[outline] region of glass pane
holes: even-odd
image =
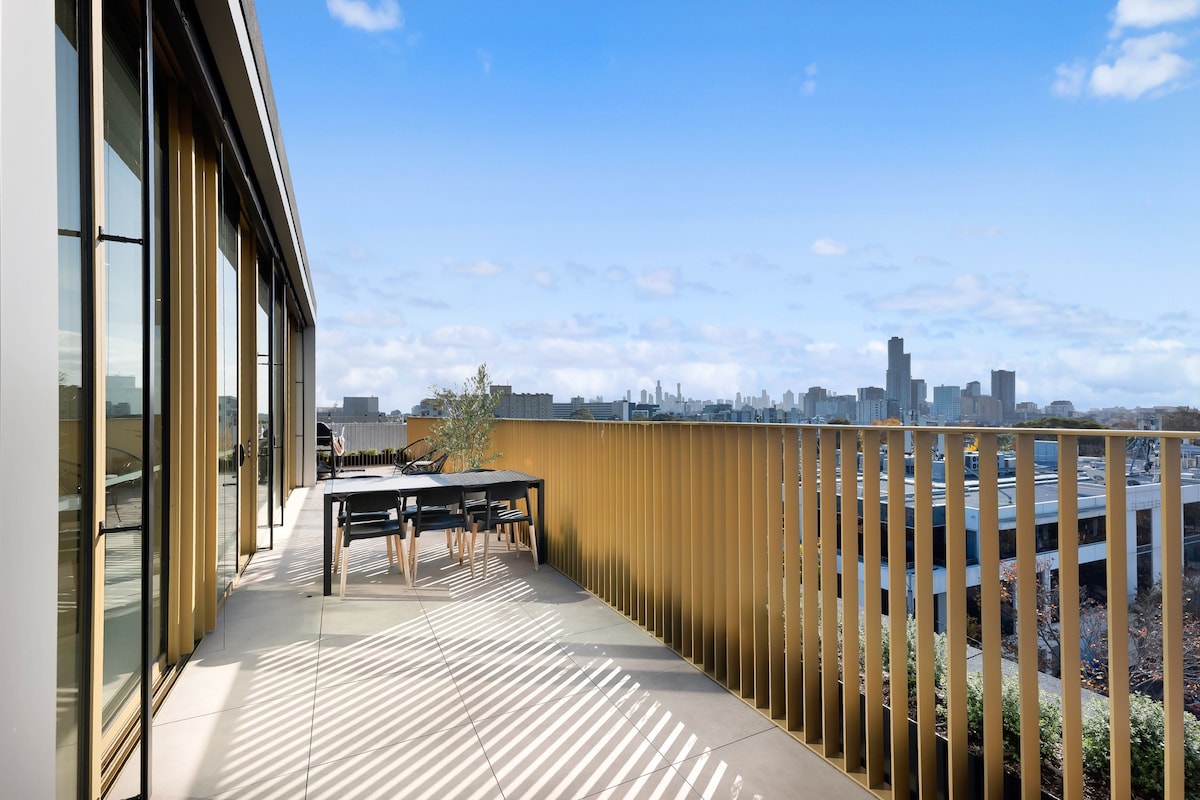
[[[104,721],[106,728],[125,701],[136,691],[140,670],[142,495],[143,466],[142,456],[144,428],[142,351],[143,347],[141,245],[110,242],[106,244],[105,340],[106,442],[104,461],[106,496],[105,500],[104,631],[103,662],[104,687],[103,691]]]
[[[152,652],[159,656],[165,654],[163,605],[164,576],[162,543],[166,526],[167,510],[164,495],[166,466],[164,462],[166,433],[163,417],[165,368],[163,349],[165,325],[166,302],[164,273],[166,249],[164,221],[164,174],[161,170],[164,161],[163,142],[164,132],[157,112],[154,116],[154,139],[157,180],[154,186],[154,229],[157,233],[153,240],[153,285],[150,290],[153,298],[153,313],[151,337],[153,372],[151,383],[152,410],[149,419],[152,442],[152,492],[156,514],[149,520],[154,573],[152,581]]]
[[[273,346],[271,351],[273,404],[274,437],[272,443],[272,464],[274,479],[273,513],[277,523],[282,523],[282,504],[287,495],[283,484],[284,480],[282,434],[285,423],[285,399],[284,360],[286,353],[286,332],[288,331],[285,305],[282,301],[284,284],[281,278],[276,283],[277,294],[274,303]]]
[[[105,383],[105,451],[101,456],[105,477],[105,514],[103,601],[102,726],[106,731],[139,688],[140,654],[143,514],[142,501],[144,421],[143,412],[143,351],[145,336],[142,313],[143,287],[141,245],[109,241],[104,245],[103,344],[103,375]],[[107,0],[104,4],[103,52],[103,214],[99,220],[107,233],[138,238],[142,237],[141,208],[141,111],[137,25],[125,2]]]
[[[230,210],[227,206],[221,220],[217,296],[217,352],[218,436],[218,514],[217,518],[218,574],[218,598],[224,595],[236,575],[238,552],[238,496],[237,475],[240,459],[238,429],[238,369],[237,270],[238,236],[237,226],[229,217]]]
[[[258,526],[267,526],[271,524],[271,505],[270,462],[272,451],[269,435],[270,429],[270,348],[270,327],[269,322],[270,284],[260,274],[258,282],[257,333],[257,414],[258,430],[257,449],[258,463],[257,486]]]

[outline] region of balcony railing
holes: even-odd
[[[891,796],[1000,797],[1017,785],[1021,795],[1137,797],[1146,778],[1144,746],[1131,742],[1129,719],[1146,706],[1136,689],[1157,694],[1162,725],[1157,778],[1162,797],[1195,796],[1200,786],[1183,782],[1200,742],[1185,701],[1197,687],[1185,684],[1185,632],[1185,503],[1193,536],[1200,485],[1184,473],[1183,434],[1145,434],[1135,454],[1125,431],[815,426],[503,420],[492,435],[500,466],[537,474],[546,480],[544,531],[550,562],[872,791]],[[1154,583],[1149,602],[1159,628],[1130,634],[1131,600]],[[1161,658],[1154,680],[1131,687],[1131,661],[1150,649]],[[1098,739],[1093,718],[1105,708],[1115,724]],[[409,437],[428,435],[433,420],[413,420]],[[1049,654],[1057,663],[1058,679],[1039,673]],[[1081,438],[1104,457],[1079,456]],[[1067,644],[1047,654],[1046,635]],[[1099,600],[1080,600],[1081,580]],[[1056,442],[1050,457],[1039,441]]]

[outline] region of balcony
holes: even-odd
[[[417,586],[409,590],[378,540],[353,546],[346,600],[321,595],[321,485],[294,492],[274,551],[258,552],[223,607],[217,629],[205,636],[156,715],[153,742],[154,798],[347,798],[790,797],[803,784],[812,797],[867,798],[869,793],[648,634],[548,565],[534,572],[530,556],[493,547],[487,580],[451,560],[439,534],[423,536]],[[108,796],[127,797],[137,793],[137,755]]]
[[[1137,444],[1119,432],[757,425],[501,421],[493,437],[500,465],[546,478],[545,547],[552,567],[533,573],[527,556],[500,553],[486,582],[449,560],[434,536],[424,542],[419,586],[408,591],[379,550],[356,556],[347,602],[320,598],[320,496],[310,489],[297,522],[278,551],[257,555],[224,610],[220,628],[206,638],[156,719],[156,795],[306,796],[507,796],[714,796],[1147,797],[1145,751],[1127,725],[1114,725],[1097,747],[1096,713],[1124,721],[1158,713],[1157,796],[1192,797],[1200,732],[1184,701],[1191,697],[1193,624],[1184,613],[1184,586],[1196,540],[1200,490],[1179,435],[1158,434]],[[1159,629],[1130,630],[1156,603]],[[1082,646],[1060,646],[1051,668],[1043,635]],[[1146,681],[1144,655],[1157,647],[1157,674]],[[425,436],[432,421],[413,419],[408,437]],[[1102,599],[1080,600],[1090,586]]]

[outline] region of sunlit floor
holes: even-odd
[[[256,554],[221,614],[218,628],[203,640],[154,720],[153,798],[381,798],[867,798],[869,793],[618,614],[547,565],[534,572],[529,554],[493,548],[487,581],[450,558],[440,533],[422,537],[417,587],[409,589],[394,566],[389,571],[383,542],[359,542],[352,549],[346,600],[321,596],[321,487],[294,493],[286,517],[293,524],[275,532],[276,549]],[[138,793],[136,753],[109,797],[130,798]]]

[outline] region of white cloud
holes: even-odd
[[[1200,0],[1120,0],[1111,15],[1114,22],[1114,32],[1130,27],[1143,28],[1151,28],[1170,23],[1182,22],[1200,15]]]
[[[817,86],[816,80],[817,68],[816,63],[811,63],[805,69],[805,79],[801,86],[801,91],[803,95],[810,96],[815,93]]]
[[[396,0],[381,0],[373,5],[365,0],[326,0],[327,8],[331,15],[347,26],[373,32],[402,28],[404,23],[403,15]]]
[[[548,270],[540,269],[535,269],[531,271],[530,276],[534,283],[545,288],[552,288],[555,284],[555,277],[553,273]]]
[[[490,52],[479,47],[476,52],[477,58],[485,75],[490,75],[493,63],[493,58]]]
[[[679,279],[678,270],[670,269],[659,269],[661,270],[648,271],[636,278],[635,283],[639,290],[645,294],[660,297],[673,297],[678,293],[679,285]]]
[[[494,262],[486,260],[467,262],[446,258],[443,262],[443,268],[452,273],[477,277],[486,277],[496,275],[503,271],[502,267]]]
[[[437,347],[485,347],[493,345],[499,341],[499,335],[492,329],[474,325],[450,325],[441,327],[431,331],[422,338],[425,345]]]
[[[811,248],[813,253],[824,256],[840,256],[847,254],[847,246],[843,243],[830,239],[818,239],[813,244]]]
[[[1095,67],[1088,85],[1089,91],[1096,96],[1116,96],[1134,100],[1149,92],[1163,93],[1176,89],[1193,64],[1174,51],[1185,43],[1182,37],[1167,31],[1143,37],[1125,39],[1119,46],[1118,54],[1111,64],[1101,63]]]
[[[1051,87],[1051,93],[1059,97],[1070,98],[1079,97],[1082,93],[1087,77],[1087,67],[1078,61],[1072,64],[1060,64],[1056,69],[1056,78]]]

